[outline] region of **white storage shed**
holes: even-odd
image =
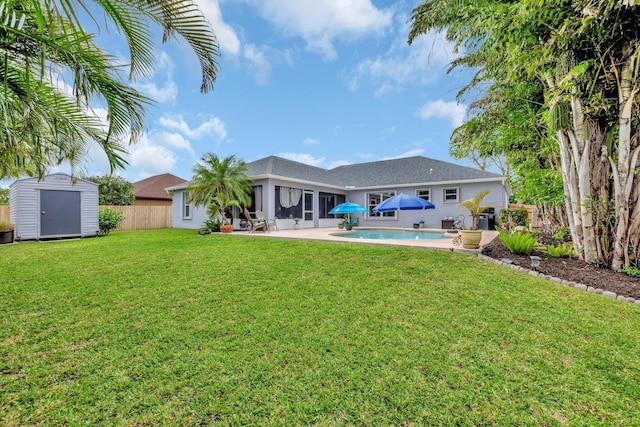
[[[99,230],[98,215],[98,185],[92,182],[79,179],[74,179],[68,175],[60,173],[45,176],[41,181],[36,178],[19,179],[9,186],[10,221],[15,227],[15,235],[17,240],[35,240],[57,238],[97,236]]]

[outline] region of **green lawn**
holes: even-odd
[[[564,287],[465,255],[419,249],[257,238],[228,235],[198,236],[188,229],[113,233],[106,238],[0,246],[0,425],[208,425],[520,425],[638,425],[640,409],[640,307]]]

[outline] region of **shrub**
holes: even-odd
[[[0,232],[13,231],[14,229],[14,228],[13,224],[4,221],[0,221]]]
[[[119,225],[125,218],[122,213],[114,211],[110,209],[99,209],[99,229],[98,236],[104,236],[109,235],[110,231],[118,227]]]
[[[526,227],[528,223],[528,213],[526,209],[519,208],[517,209],[502,209],[499,214],[499,223],[508,223],[510,220],[515,223],[516,226],[522,226]]]
[[[200,228],[198,232],[200,234],[207,234],[213,232],[219,232],[220,230],[220,226],[222,225],[222,221],[221,221],[217,219],[207,219],[204,223],[203,227]]]
[[[553,232],[552,237],[555,240],[562,241],[572,237],[569,228],[565,227],[559,227]]]
[[[135,201],[134,184],[127,181],[123,178],[115,176],[96,176],[84,178],[87,180],[98,184],[99,200],[99,205],[134,205]]]
[[[618,270],[619,273],[622,273],[632,277],[640,277],[640,269],[634,266],[629,266],[631,267],[626,267]]]
[[[574,249],[572,243],[564,243],[557,246],[549,245],[547,247],[547,251],[551,257],[568,257],[574,255]]]
[[[499,238],[505,245],[511,253],[522,254],[529,255],[533,249],[533,248],[536,243],[536,238],[531,233],[522,231],[517,231],[510,234],[502,230],[498,227],[495,228],[499,231]]]
[[[8,188],[0,187],[0,205],[9,205],[9,190]]]

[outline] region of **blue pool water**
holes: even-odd
[[[446,232],[423,230],[412,230],[408,229],[404,231],[403,230],[383,229],[355,229],[350,232],[344,232],[332,234],[339,237],[359,239],[388,240],[430,240],[445,239],[453,236],[446,236]]]

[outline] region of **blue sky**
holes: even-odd
[[[460,72],[446,73],[447,64],[454,58],[453,47],[439,34],[422,35],[411,47],[407,43],[410,13],[417,1],[323,0],[197,0],[216,32],[222,53],[216,89],[208,94],[199,94],[200,70],[195,57],[185,43],[156,44],[157,69],[151,79],[135,82],[136,87],[157,100],[157,105],[149,108],[146,132],[138,144],[129,147],[129,167],[116,173],[131,181],[167,172],[190,180],[192,165],[207,151],[223,157],[232,154],[248,162],[270,155],[276,155],[324,168],[347,164],[418,155],[449,161],[448,146],[451,131],[463,121],[467,105],[456,103],[456,93],[469,78]],[[89,175],[109,173],[103,154],[91,149],[85,167]],[[114,35],[102,36],[116,55],[126,56],[125,46]],[[51,171],[70,172],[66,166]]]

